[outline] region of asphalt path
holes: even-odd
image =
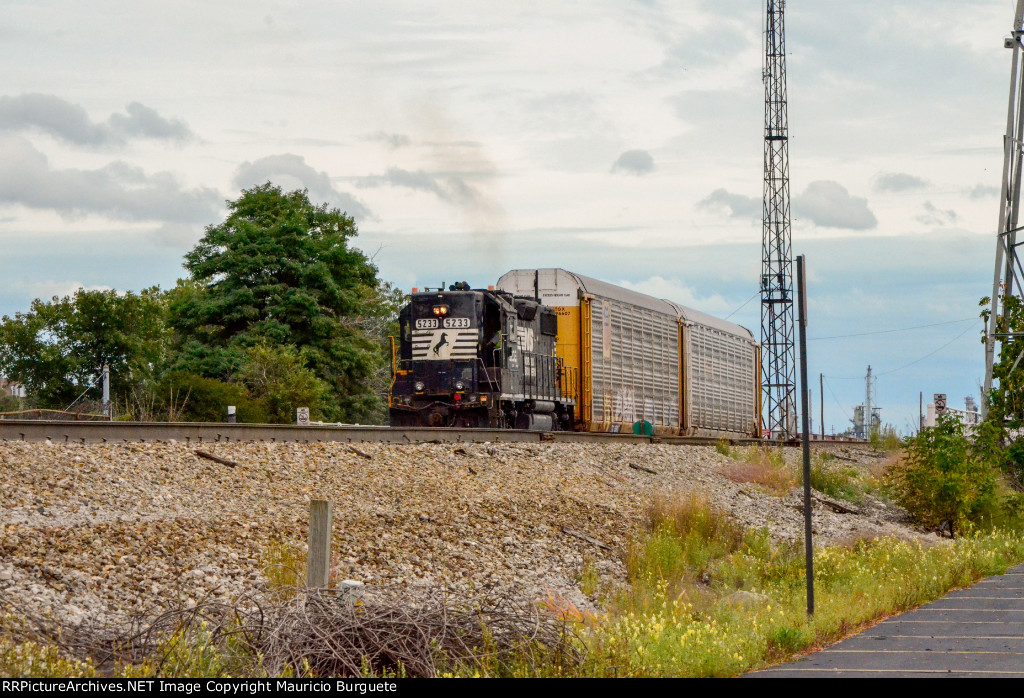
[[[942,598],[909,612],[890,618],[863,632],[801,659],[747,675],[753,677],[1024,677],[1024,565],[1019,565],[1004,575],[986,578],[969,588],[953,591]]]

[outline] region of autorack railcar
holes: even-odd
[[[749,329],[676,304],[561,269],[523,269],[507,272],[489,290],[470,290],[467,284],[414,293],[400,317],[402,335],[396,348],[390,403],[392,425],[459,426],[548,430],[558,429],[688,436],[760,436],[759,347]]]

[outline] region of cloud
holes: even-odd
[[[667,279],[660,276],[653,276],[648,279],[636,282],[624,281],[617,282],[620,286],[658,298],[672,301],[685,307],[720,316],[728,314],[734,306],[721,295],[716,293],[709,296],[701,296],[690,286],[683,283],[678,279]]]
[[[640,176],[645,175],[653,171],[655,167],[653,158],[648,151],[636,149],[623,152],[613,164],[611,170],[614,173],[618,172]]]
[[[968,189],[966,193],[971,199],[979,199],[998,196],[1001,190],[997,187],[987,185],[979,184],[972,188]]]
[[[413,171],[392,167],[382,175],[374,175],[360,179],[359,186],[370,187],[387,185],[412,189],[431,193],[443,201],[457,205],[473,203],[480,197],[479,192],[461,176],[451,174],[435,175],[422,170]]]
[[[286,189],[307,189],[312,198],[318,201],[326,201],[338,207],[356,219],[363,219],[371,217],[371,213],[367,207],[353,196],[336,188],[328,174],[323,171],[318,171],[305,162],[303,157],[295,154],[286,153],[264,157],[252,162],[243,162],[237,169],[233,182],[237,188],[246,188],[265,183],[269,181]]]
[[[928,187],[928,182],[921,178],[905,173],[882,173],[876,179],[874,186],[875,191],[895,193],[924,188]]]
[[[707,210],[727,210],[731,218],[759,218],[764,210],[762,201],[754,198],[732,193],[723,188],[719,188],[698,203],[698,207]]]
[[[157,111],[138,102],[132,102],[126,106],[127,116],[120,114],[112,114],[107,121],[114,133],[129,136],[182,141],[190,139],[194,136],[191,131],[183,121],[176,119],[171,120],[161,117]]]
[[[116,219],[185,222],[208,222],[219,216],[223,207],[221,193],[209,188],[184,189],[174,176],[166,172],[148,174],[138,167],[118,161],[96,170],[52,170],[46,157],[25,139],[17,136],[0,137],[0,202],[23,205],[35,209],[51,210],[63,216],[97,214]]]
[[[365,136],[364,140],[381,143],[394,150],[400,148],[409,146],[413,143],[409,136],[402,134],[387,133],[379,130],[378,132]]]
[[[938,226],[949,225],[955,223],[959,218],[958,214],[952,209],[946,210],[942,210],[933,205],[930,201],[926,201],[924,205],[925,212],[915,217],[915,220],[925,225]]]
[[[434,174],[422,170],[412,171],[393,167],[387,169],[383,175],[372,175],[359,179],[356,186],[365,187],[390,186],[407,188],[426,192],[434,195],[445,202],[461,208],[478,209],[486,209],[495,205],[487,195],[469,182],[467,176],[452,173]]]
[[[43,280],[30,283],[15,284],[19,289],[35,298],[42,299],[62,298],[72,296],[80,290],[93,291],[110,291],[115,289],[106,285],[86,285],[79,281],[67,281]]]
[[[61,140],[82,146],[120,145],[132,138],[147,138],[183,142],[195,136],[182,120],[163,118],[157,111],[138,102],[132,102],[126,106],[126,114],[112,114],[106,122],[92,122],[84,108],[53,95],[33,93],[16,96],[0,96],[0,129],[12,131],[29,129],[41,131]]]
[[[797,216],[808,219],[816,226],[857,230],[867,230],[877,226],[878,220],[868,207],[867,199],[851,196],[843,186],[833,181],[816,181],[809,184],[804,193],[793,197],[792,202],[793,213]]]

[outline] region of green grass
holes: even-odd
[[[656,522],[636,544],[629,559],[630,588],[617,598],[609,613],[592,624],[586,636],[589,652],[586,664],[574,670],[574,675],[605,676],[731,676],[781,660],[799,651],[827,644],[879,619],[913,607],[1024,560],[1024,538],[1019,533],[993,532],[968,536],[951,543],[926,548],[916,543],[884,539],[821,549],[815,555],[816,614],[810,619],[805,612],[803,544],[773,542],[766,532],[746,531],[739,537],[721,534],[730,524],[710,522],[725,515],[708,508],[699,525],[682,531],[667,520]],[[736,600],[737,589],[759,595]]]
[[[862,501],[865,494],[875,491],[879,487],[876,479],[869,470],[850,465],[843,465],[829,453],[819,453],[812,458],[810,480],[812,488],[833,498],[858,503]],[[802,464],[798,470],[797,484],[802,485],[803,479]]]

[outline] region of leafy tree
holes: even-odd
[[[311,419],[320,419],[322,415],[322,403],[329,390],[327,385],[305,366],[299,353],[291,346],[270,347],[264,343],[249,348],[246,353],[246,362],[238,376],[239,380],[248,390],[249,394],[261,407],[268,420],[277,423],[286,423],[295,421],[297,407],[309,407]]]
[[[887,472],[887,484],[897,499],[913,516],[926,525],[933,527],[948,521],[951,533],[963,529],[965,523],[982,511],[993,508],[996,503],[997,479],[996,472],[991,462],[985,458],[985,450],[974,445],[964,436],[962,424],[956,416],[946,414],[940,416],[935,427],[923,430],[915,437],[908,439],[905,457]]]
[[[185,266],[192,276],[172,291],[172,323],[178,334],[179,352],[176,368],[218,379],[244,374],[250,346],[295,347],[305,366],[328,387],[319,403],[325,417],[332,421],[357,421],[379,410],[379,400],[370,382],[384,360],[380,344],[364,330],[364,319],[387,313],[387,285],[378,281],[376,268],[362,252],[348,245],[357,232],[353,219],[339,210],[311,203],[305,191],[285,192],[269,183],[243,191],[237,200],[228,202],[230,214],[222,224],[208,226],[201,241],[186,256]]]
[[[254,401],[243,385],[179,371],[164,375],[154,389],[154,401],[161,414],[167,416],[170,421],[201,422],[227,422],[226,406],[235,406],[237,421],[258,423],[267,421],[267,416],[263,406]]]
[[[34,300],[28,313],[16,313],[14,319],[5,315],[0,323],[0,372],[25,386],[30,401],[37,407],[65,408],[87,389],[96,388],[98,393],[103,365],[109,365],[112,401],[129,401],[133,392],[152,378],[167,355],[169,334],[166,322],[166,301],[159,289],[151,288],[136,294],[129,292],[79,290],[73,296],[53,297],[50,301]]]
[[[997,319],[995,331],[1005,337],[1000,343],[1000,349],[993,366],[993,377],[995,386],[988,396],[988,413],[985,422],[978,431],[977,442],[1007,475],[1012,485],[1019,490],[1024,486],[1024,440],[1015,437],[1024,427],[1024,337],[1016,335],[1024,332],[1024,304],[1019,297],[1008,296],[1003,298],[1005,314]],[[990,315],[990,299],[986,297],[979,302],[982,308],[981,317],[987,326]]]

